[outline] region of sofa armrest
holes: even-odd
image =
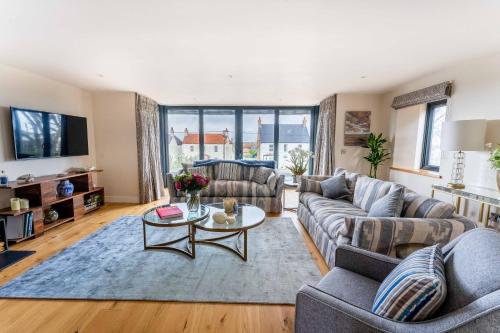
[[[280,198],[282,198],[283,193],[284,189],[284,185],[285,175],[281,174],[278,170],[276,170],[274,171],[277,176],[276,186],[275,191],[275,197]]]
[[[352,237],[352,245],[367,250],[396,257],[396,247],[400,245],[415,245],[429,246],[437,244],[444,245],[471,228],[469,225],[458,219],[420,218],[411,218],[397,217],[387,218],[365,217],[356,217]]]
[[[177,195],[177,191],[175,188],[175,182],[174,177],[178,174],[176,173],[167,173],[166,176],[167,190],[168,188],[169,196],[170,198],[178,196]]]
[[[347,245],[339,245],[336,250],[335,255],[335,266],[348,270],[380,282],[382,282],[389,273],[398,265],[401,260],[395,258]]]
[[[300,184],[297,190],[297,192],[313,192],[317,193],[322,194],[322,190],[320,184],[320,182],[329,178],[331,178],[331,176],[301,176],[300,179]]]
[[[296,301],[295,333],[320,333],[361,332],[365,333],[384,332],[404,333],[413,332],[425,333],[448,332],[495,332],[500,320],[500,307],[497,300],[500,295],[500,291],[489,294],[449,314],[433,319],[420,322],[398,322],[381,317],[366,310],[353,305],[326,293],[312,286],[306,285],[299,290]]]

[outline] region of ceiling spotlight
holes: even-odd
[[[368,77],[364,75],[363,75],[359,77],[362,79],[366,79]]]
[[[103,78],[104,76],[102,73],[98,73],[97,75],[98,77]]]
[[[232,76],[234,75],[230,74],[229,73],[228,78],[232,79],[234,77]]]

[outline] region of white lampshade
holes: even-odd
[[[441,151],[482,151],[485,147],[485,138],[487,121],[483,119],[475,119],[472,120],[446,121],[443,125],[441,139]]]

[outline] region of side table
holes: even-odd
[[[294,180],[285,180],[284,184],[283,199],[282,197],[283,206],[283,210],[291,211],[296,212],[298,207],[286,207],[285,201],[286,193],[285,189],[297,189],[299,185],[300,184],[292,181]]]

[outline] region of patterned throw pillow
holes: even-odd
[[[431,316],[445,300],[447,291],[444,267],[444,259],[439,245],[424,248],[411,254],[400,263],[384,280],[378,289],[372,309],[372,312],[383,317],[399,321],[422,321]]]
[[[200,166],[198,167],[191,167],[187,168],[187,172],[194,174],[200,174],[205,176],[213,180],[212,167],[208,166]]]
[[[423,196],[416,193],[407,193],[404,197],[404,202],[402,216],[406,217],[423,218],[450,218],[453,214],[455,210],[454,206],[448,203],[435,199]]]
[[[387,194],[373,203],[371,206],[367,216],[370,217],[400,217],[403,206],[404,188],[400,187],[392,191]]]
[[[273,172],[273,169],[268,168],[264,167],[260,167],[256,169],[252,177],[251,181],[255,182],[259,184],[266,184],[267,181],[269,177]]]
[[[242,166],[235,163],[219,163],[217,166],[217,180],[231,180],[235,181],[240,180],[243,178],[243,172]]]
[[[325,180],[320,182],[320,184],[324,197],[331,199],[343,199],[352,195],[347,186],[345,175],[344,173],[340,174],[341,175],[331,177]]]

